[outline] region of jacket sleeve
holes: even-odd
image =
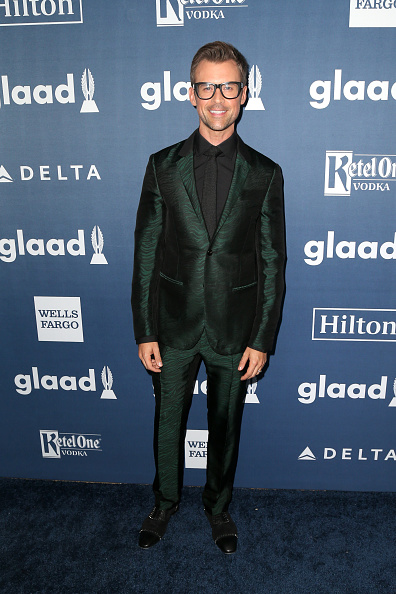
[[[256,314],[248,344],[252,348],[264,352],[272,351],[280,314],[284,291],[284,270],[286,257],[284,215],[283,190],[283,180],[281,168],[276,164],[268,190],[262,205],[261,214],[256,229],[256,252],[258,272],[258,292],[256,310]]]
[[[134,267],[132,285],[132,307],[135,338],[137,343],[144,342],[149,338],[156,340],[157,332],[156,314],[157,308],[157,289],[162,258],[162,251],[164,202],[160,193],[157,181],[154,160],[152,155],[148,163],[143,183],[136,221],[135,236]]]

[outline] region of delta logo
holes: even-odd
[[[327,461],[331,460],[346,461],[369,461],[373,462],[384,461],[396,461],[396,452],[395,448],[390,449],[382,447],[383,448],[342,447],[344,448],[326,447],[323,448],[323,453],[315,455],[310,447],[307,446],[298,457],[298,461],[316,461],[320,459]]]
[[[13,170],[11,176],[10,172],[11,170],[7,165],[7,170],[2,163],[0,166],[0,183],[11,183],[15,181],[30,182],[31,180],[50,181],[87,181],[96,180],[101,181],[101,177],[96,164],[86,165],[81,164],[59,165],[19,165],[16,174]]]

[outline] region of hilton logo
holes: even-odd
[[[36,25],[65,24],[74,24],[83,22],[82,6],[82,0],[3,0],[0,4],[0,26]]]
[[[313,308],[312,335],[312,340],[343,341],[396,342],[396,309],[368,309],[336,308]]]

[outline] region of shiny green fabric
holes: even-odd
[[[195,345],[205,328],[211,346],[218,354],[232,354],[243,352],[246,346],[265,352],[272,349],[279,316],[283,292],[285,250],[282,176],[280,167],[268,158],[247,146],[238,137],[238,150],[233,177],[227,201],[215,233],[210,241],[205,225],[195,186],[193,166],[193,145],[191,136],[187,141],[178,143],[151,156],[147,168],[137,215],[132,300],[136,341],[155,334],[163,344],[179,349],[189,349]]]
[[[156,400],[154,440],[154,454],[156,466],[156,474],[153,485],[157,505],[162,509],[169,509],[179,502],[182,486],[184,462],[184,443],[187,419],[191,403],[194,382],[198,365],[202,358],[206,368],[207,379],[208,430],[209,434],[207,453],[207,479],[203,495],[203,502],[206,509],[214,515],[227,510],[231,499],[238,454],[241,423],[247,382],[240,380],[241,374],[237,369],[242,353],[231,355],[221,355],[213,351],[204,332],[196,345],[191,349],[177,350],[165,345],[160,344],[163,367],[161,373],[153,374],[153,382]]]

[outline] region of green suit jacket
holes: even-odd
[[[193,134],[189,139],[162,150],[150,157],[143,184],[135,231],[135,252],[132,297],[135,337],[138,343],[155,336],[159,342],[177,349],[188,349],[196,344],[205,328],[210,345],[218,354],[234,354],[243,352],[247,346],[265,352],[272,349],[279,318],[284,286],[285,241],[284,236],[283,181],[280,167],[268,158],[249,147],[238,136],[238,148],[234,172],[228,197],[215,233],[211,240],[207,232],[195,186],[193,163]]]

